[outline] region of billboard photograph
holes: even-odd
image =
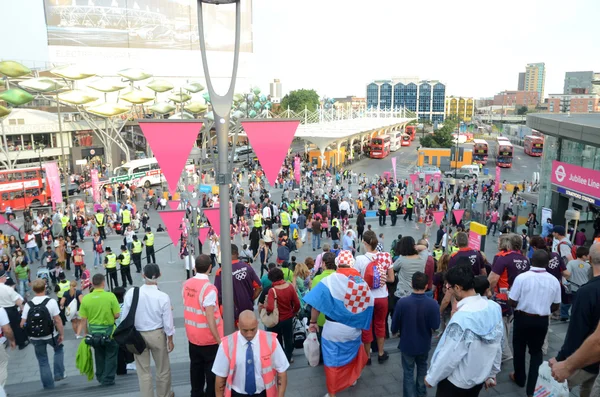
[[[196,0],[44,0],[49,46],[103,47],[154,49],[199,50],[197,4]],[[226,6],[204,5],[203,10],[205,35],[207,51],[233,52],[235,28],[235,6]],[[241,0],[241,52],[252,52],[252,0]]]

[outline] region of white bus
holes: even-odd
[[[401,143],[403,132],[401,131],[394,131],[389,134],[391,139],[390,148],[390,149],[393,153],[401,148]]]
[[[143,186],[148,188],[152,185],[157,185],[164,181],[164,177],[155,156],[151,158],[133,160],[118,167],[114,170],[113,174],[108,183],[122,183],[126,182],[136,186]],[[193,173],[194,171],[194,165],[190,164],[185,167],[187,171]]]

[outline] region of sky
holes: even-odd
[[[518,72],[524,72],[527,63],[546,62],[546,95],[562,93],[565,72],[591,70],[600,72],[600,32],[597,27],[600,4],[598,0],[506,0],[500,1],[444,0],[401,1],[397,0],[253,0],[253,30],[254,52],[246,73],[253,83],[266,91],[273,78],[281,79],[284,92],[302,88],[313,88],[323,97],[366,96],[366,85],[373,80],[416,75],[421,79],[440,80],[446,84],[448,95],[482,97],[489,97],[503,90],[517,90]],[[10,11],[15,14],[0,24],[0,36],[15,38],[4,41],[0,51],[0,59],[23,59],[41,61],[49,59],[42,0],[0,0],[0,5],[11,3]],[[199,56],[190,58],[190,63],[149,52],[150,60],[147,70],[160,70],[160,61],[171,69],[173,64],[200,72]],[[231,54],[217,53],[219,58],[217,74],[229,74],[230,62],[220,62]],[[130,63],[141,57],[141,52],[132,52],[123,60]],[[106,62],[114,62],[111,56],[103,56]],[[238,83],[238,91],[247,89]]]
[[[448,94],[460,96],[489,97],[505,89],[517,90],[518,72],[524,72],[527,63],[546,62],[546,94],[562,93],[565,71],[600,70],[600,34],[597,17],[600,13],[600,0],[505,0],[501,1],[445,0],[400,1],[396,0],[306,0],[302,1],[280,0],[254,0],[254,14],[253,18],[256,77],[261,86],[274,78],[281,79],[284,91],[302,88],[315,88],[321,96],[337,97],[350,95],[365,96],[367,84],[372,80],[403,76],[417,76],[421,79],[442,80],[447,86]]]

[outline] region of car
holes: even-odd
[[[479,177],[480,169],[478,165],[465,165],[455,170],[450,170],[445,172],[445,176],[448,178],[453,178],[455,177],[461,179],[466,179],[477,178]]]
[[[68,194],[71,195],[75,195],[75,193],[79,193],[80,189],[79,185],[78,185],[74,183],[69,183]],[[65,184],[63,183],[61,183],[61,187],[63,195],[64,196],[65,196],[67,192],[66,191]]]

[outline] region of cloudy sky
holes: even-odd
[[[398,76],[418,76],[422,79],[437,79],[446,83],[450,94],[479,97],[491,95],[505,89],[517,89],[518,73],[524,70],[527,63],[546,62],[546,94],[562,93],[565,71],[592,70],[600,72],[600,31],[598,27],[600,4],[599,0],[505,0],[501,1],[461,0],[423,0],[419,1],[375,0],[364,1],[354,0],[254,0],[254,39],[258,81],[266,83],[274,77],[281,78],[285,91],[300,88],[316,88],[320,94],[330,96],[365,95],[366,85],[371,79],[382,79]]]

